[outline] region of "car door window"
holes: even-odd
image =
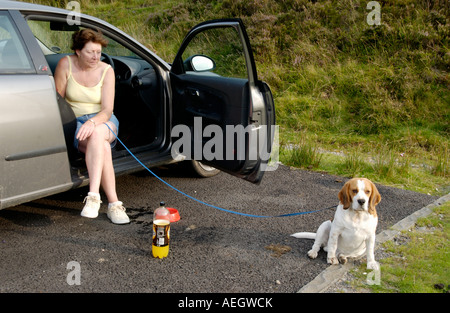
[[[5,12],[0,12],[0,73],[14,73],[29,72],[32,68],[32,64],[30,58],[22,40],[18,33],[18,32],[10,18]]]
[[[183,62],[188,73],[190,70],[198,74],[210,75],[212,73],[225,77],[234,78],[247,78],[247,70],[241,41],[238,33],[235,28],[229,27],[224,28],[214,28],[206,30],[196,35],[191,41],[182,55]],[[209,71],[205,71],[200,68],[196,69],[189,66],[195,56],[206,56],[214,62],[214,69]]]

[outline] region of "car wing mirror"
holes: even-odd
[[[215,69],[216,65],[214,61],[209,57],[202,55],[193,55],[185,60],[184,63],[185,71],[204,72],[211,71]]]

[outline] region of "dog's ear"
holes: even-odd
[[[338,197],[340,201],[343,205],[343,209],[347,209],[349,208],[351,203],[350,186],[349,182],[346,182],[338,194]]]
[[[369,207],[368,209],[369,213],[376,216],[376,212],[375,207],[379,204],[381,200],[381,196],[376,187],[371,181],[372,192],[371,195],[369,199]]]

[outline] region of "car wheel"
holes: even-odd
[[[213,167],[207,165],[195,160],[192,160],[189,162],[191,167],[195,174],[201,177],[207,178],[208,177],[212,177],[216,175],[221,171]]]

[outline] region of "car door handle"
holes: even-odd
[[[200,94],[199,90],[191,88],[187,88],[187,91],[188,95],[198,97],[200,96]]]

